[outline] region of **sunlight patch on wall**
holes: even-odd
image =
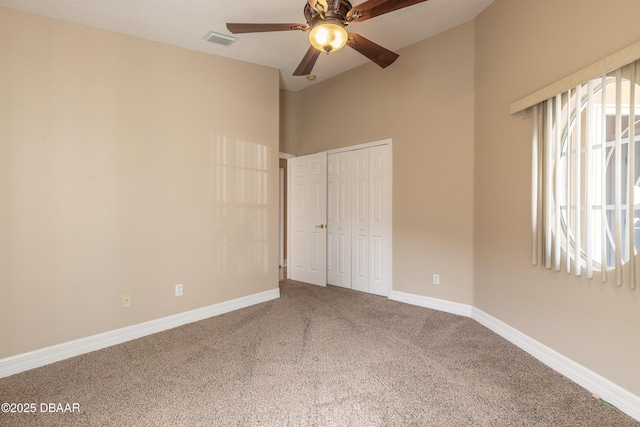
[[[269,250],[268,222],[269,178],[270,172],[268,166],[269,147],[261,144],[242,139],[218,135],[210,144],[210,183],[213,201],[215,205],[216,221],[220,238],[219,253],[217,258],[218,270],[223,274],[230,273],[239,278],[245,278],[268,272]]]

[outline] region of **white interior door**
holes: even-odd
[[[353,212],[352,289],[379,295],[387,296],[390,289],[391,206],[390,165],[389,145],[382,145],[352,152],[354,156],[352,178],[353,202]]]
[[[369,235],[368,274],[369,279],[367,292],[379,295],[388,296],[390,289],[390,264],[391,231],[390,162],[389,149],[387,145],[369,148],[369,214],[368,231]]]
[[[288,168],[290,176],[289,185],[291,193],[290,204],[290,242],[288,258],[288,274],[291,279],[321,286],[326,286],[327,282],[327,193],[327,152],[297,157],[288,160]]]
[[[370,249],[369,244],[369,149],[363,149],[352,152],[353,158],[352,185],[353,197],[352,210],[352,228],[353,232],[352,237],[352,266],[353,270],[352,279],[352,289],[369,293],[369,267],[370,263],[369,256]]]
[[[329,154],[328,159],[328,193],[327,220],[328,224],[327,239],[327,280],[329,284],[345,287],[364,292],[387,296],[391,288],[391,150],[388,144]]]
[[[327,284],[351,288],[351,180],[350,173],[352,156],[350,152],[345,152],[328,155],[327,212]]]

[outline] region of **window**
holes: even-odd
[[[640,249],[640,132],[639,75],[640,67],[633,63],[613,72],[591,80],[550,98],[534,107],[533,164],[533,183],[532,215],[534,219],[533,236],[537,243],[539,227],[541,243],[540,248],[541,261],[545,267],[582,275],[584,270],[590,279],[599,270],[603,281],[607,280],[607,271],[615,270],[616,283],[621,284],[625,281],[635,286],[635,261],[635,256]],[[533,262],[537,263],[537,244],[534,244]]]

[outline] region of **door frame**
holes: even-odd
[[[279,247],[279,261],[280,267],[287,267],[287,256],[285,253],[285,229],[288,234],[288,226],[289,222],[288,213],[288,190],[287,193],[287,197],[285,197],[285,189],[288,189],[288,180],[288,176],[286,172],[288,168],[279,167]],[[287,160],[297,156],[287,153],[279,152],[279,159]],[[287,249],[288,247],[288,238],[287,240]]]
[[[328,150],[327,153],[328,155],[333,154],[361,149],[369,148],[378,146],[383,145],[389,145],[390,149],[392,146],[392,138],[366,143],[359,144],[340,148]],[[390,157],[391,159],[391,152]]]

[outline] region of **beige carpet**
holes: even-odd
[[[1,426],[432,426],[636,426],[640,424],[600,400],[471,319],[399,303],[383,298],[334,287],[321,288],[284,280],[279,299],[74,358],[0,380],[0,402],[37,403],[38,411],[32,414],[0,414]],[[79,403],[79,413],[40,413],[40,403]]]

